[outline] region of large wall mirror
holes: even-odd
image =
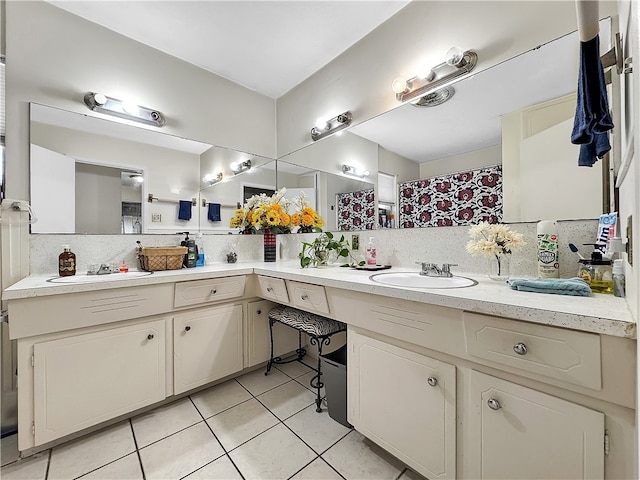
[[[598,162],[593,168],[577,167],[579,147],[570,143],[575,106],[579,53],[579,40],[574,32],[462,80],[452,86],[454,90],[422,99],[422,105],[407,104],[351,128],[340,137],[329,137],[282,158],[286,162],[339,175],[342,163],[352,163],[370,172],[379,205],[378,220],[384,215],[397,215],[402,202],[393,187],[388,195],[389,177],[396,185],[414,180],[447,178],[456,173],[499,166],[502,186],[498,203],[501,210],[499,220],[504,222],[535,221],[546,218],[559,219],[597,218],[603,210],[603,198],[607,192],[605,179],[608,175],[606,162]],[[607,51],[610,35],[610,19],[601,21],[601,52]]]

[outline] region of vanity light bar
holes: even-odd
[[[220,172],[216,175],[210,174],[205,175],[202,180],[210,185],[213,185],[218,183],[222,181],[223,179],[223,174],[224,173]]]
[[[362,171],[358,169],[355,167],[345,164],[343,165],[342,166],[342,172],[346,175],[347,175],[359,178],[364,178],[368,176],[369,176],[370,172],[368,171]]]
[[[116,116],[130,120],[161,127],[165,124],[165,118],[159,111],[140,106],[109,97],[100,93],[88,92],[84,97],[84,103],[90,109],[97,112]]]
[[[240,173],[244,172],[250,169],[252,164],[251,165],[251,160],[245,160],[247,161],[240,162],[236,164],[232,164],[231,167],[232,172],[236,175]]]
[[[345,128],[351,124],[353,118],[351,111],[347,111],[326,121],[325,125],[321,127],[315,125],[311,130],[311,136],[312,140],[316,141],[329,135],[337,132]]]
[[[446,87],[454,80],[472,71],[476,66],[478,59],[478,55],[471,50],[459,53],[455,52],[453,56],[448,55],[449,58],[444,62],[432,68],[429,75],[426,77],[415,76],[407,81],[400,77],[395,79],[392,84],[392,88],[396,95],[396,99],[401,102],[405,102],[428,94],[440,88]],[[455,67],[455,70],[438,78],[435,71],[448,67]],[[451,53],[455,48],[450,50]]]

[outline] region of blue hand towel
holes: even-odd
[[[599,38],[597,34],[593,39],[586,42],[581,42],[580,53],[580,62],[577,93],[577,104],[573,130],[571,136],[572,143],[581,145],[578,166],[592,166],[596,161],[611,149],[607,132],[614,127],[609,111],[604,72],[600,58]]]
[[[178,219],[187,221],[191,219],[192,213],[192,201],[179,200],[179,208]]]
[[[567,279],[510,279],[508,282],[512,289],[522,291],[553,294],[581,296],[590,296],[592,292],[590,287],[585,281],[578,277]]]
[[[220,212],[221,206],[219,203],[209,203],[208,206],[208,220],[212,222],[217,222],[221,221],[221,216]]]

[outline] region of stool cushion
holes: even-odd
[[[341,322],[308,312],[296,309],[288,306],[280,305],[270,310],[269,314],[269,318],[316,337],[331,335],[338,332],[346,330],[346,324]]]

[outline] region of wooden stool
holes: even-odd
[[[270,339],[271,343],[270,357],[265,374],[268,375],[273,364],[282,364],[297,361],[318,372],[310,381],[312,388],[317,389],[316,406],[316,412],[322,412],[321,403],[322,399],[320,391],[324,384],[321,379],[321,358],[323,346],[329,345],[331,336],[336,333],[346,331],[347,327],[345,323],[283,305],[272,308],[269,314]],[[294,357],[285,360],[280,357],[274,357],[273,325],[278,322],[298,330],[299,344]],[[302,361],[307,352],[302,346],[302,332],[310,336],[310,345],[317,345],[318,351],[317,369]]]

